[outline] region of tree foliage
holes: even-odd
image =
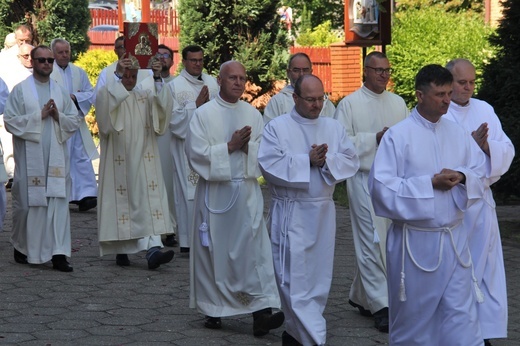
[[[483,74],[484,82],[477,96],[490,103],[494,108],[501,121],[503,129],[510,138],[516,149],[520,148],[520,99],[517,94],[520,89],[520,79],[517,74],[520,69],[520,61],[518,57],[520,53],[520,2],[516,0],[503,0],[503,17],[499,24],[496,34],[489,39],[497,48],[497,54],[485,68]],[[520,161],[517,156],[514,160],[507,174],[493,185],[495,192],[501,193],[506,197],[512,195],[520,196]]]
[[[293,10],[294,18],[301,18],[302,29],[313,28],[327,21],[330,21],[333,28],[339,28],[344,26],[344,2],[335,0],[288,0],[283,1],[283,5],[290,6]]]
[[[387,54],[393,68],[392,80],[394,84],[394,91],[405,99],[410,108],[415,104],[414,78],[419,69],[424,65],[436,63],[444,66],[449,60],[456,58],[466,58],[473,62],[477,71],[477,85],[482,81],[482,67],[494,55],[494,50],[487,40],[492,30],[485,25],[481,16],[475,13],[462,13],[446,12],[437,6],[419,10],[415,9],[399,12],[395,14],[392,32],[392,44],[387,49]]]
[[[398,5],[398,10],[400,11],[412,9],[420,9],[435,6],[447,12],[463,12],[472,11],[478,13],[483,13],[485,8],[484,4],[484,0],[399,0]]]
[[[88,8],[88,0],[0,0],[0,36],[3,37],[14,30],[20,24],[26,24],[32,26],[34,33],[35,43],[40,44],[50,44],[52,39],[60,37],[68,40],[71,44],[73,56],[73,60],[78,54],[87,50],[90,43],[87,33],[91,20]]]
[[[298,45],[303,46],[328,47],[330,44],[341,41],[345,38],[336,32],[332,31],[331,26],[331,22],[327,20],[323,23],[319,25],[312,30],[308,29],[298,35],[296,41]]]
[[[218,0],[214,1],[192,0],[180,0],[179,8],[181,29],[180,40],[181,48],[191,44],[197,44],[205,49],[205,67],[209,73],[216,74],[223,62],[233,59],[237,60],[244,64],[252,82],[267,90],[272,82],[277,79],[283,78],[284,72],[283,67],[289,57],[286,45],[286,31],[281,29],[280,22],[276,12],[277,2],[266,0]]]

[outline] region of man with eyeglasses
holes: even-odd
[[[335,205],[332,197],[335,185],[355,174],[360,166],[356,151],[343,126],[335,119],[319,116],[325,98],[323,85],[320,79],[313,75],[303,75],[295,82],[293,95],[295,106],[290,113],[279,116],[266,124],[259,149],[258,158],[263,175],[268,183],[271,194],[270,213],[270,229],[275,271],[283,309],[287,317],[285,331],[282,335],[282,345],[326,345],[326,321],[323,315],[331,285],[334,256],[336,225]]]
[[[78,205],[78,210],[82,212],[87,211],[97,206],[97,185],[96,176],[92,164],[92,160],[99,157],[97,149],[94,143],[86,122],[82,121],[78,130],[68,141],[68,145],[70,160],[70,173],[72,185],[71,192],[69,199],[70,203]],[[71,50],[70,43],[64,39],[56,38],[51,41],[51,46],[55,59],[53,71],[50,77],[70,93],[70,97],[76,106],[79,114],[83,119],[89,111],[91,107],[91,100],[93,92],[93,88],[85,71],[70,62],[71,56]]]
[[[222,329],[221,317],[253,313],[253,335],[259,337],[268,334],[270,330],[280,327],[284,321],[283,311],[272,313],[272,308],[280,308],[280,301],[273,270],[273,262],[270,243],[263,216],[263,198],[257,178],[261,175],[257,160],[258,148],[264,126],[260,114],[254,107],[240,99],[245,90],[247,78],[244,66],[236,61],[228,61],[221,65],[218,81],[220,88],[218,95],[195,111],[188,125],[185,148],[188,161],[199,176],[194,202],[193,246],[190,251],[190,272],[191,278],[190,307],[206,315],[204,326],[211,329]]]
[[[73,271],[66,258],[71,256],[71,242],[69,209],[70,179],[69,170],[70,160],[66,142],[78,129],[82,120],[69,94],[50,77],[54,60],[52,52],[48,46],[38,46],[31,51],[33,66],[33,75],[16,85],[9,96],[5,107],[4,120],[7,130],[13,135],[15,166],[14,182],[12,186],[13,210],[13,234],[11,240],[14,247],[14,259],[19,264],[40,264],[51,260],[54,269],[65,272]]]
[[[172,140],[172,133],[168,130],[162,135],[157,137],[158,146],[161,159],[161,164],[166,191],[168,199],[171,223],[173,227],[172,232],[177,228],[177,224],[175,212],[175,194],[172,177],[174,169],[170,145]],[[159,44],[157,52],[154,59],[151,59],[153,62],[156,58],[162,65],[159,77],[157,81],[161,80],[165,85],[171,82],[176,77],[169,73],[174,62],[173,50],[164,44]],[[163,245],[170,247],[178,245],[175,234],[168,234],[163,241]]]
[[[19,52],[17,56],[22,66],[26,68],[29,73],[32,73],[32,61],[30,57],[30,53],[34,47],[32,45],[28,44],[24,44],[19,47]]]
[[[312,74],[312,63],[308,55],[304,53],[296,53],[290,57],[288,63],[287,74],[290,84],[286,86],[276,95],[270,99],[264,111],[263,116],[264,122],[265,124],[274,118],[283,114],[290,113],[294,105],[293,93],[294,91],[294,86],[298,78],[303,75],[308,75]],[[320,116],[334,117],[335,108],[332,102],[326,98],[324,102]]]
[[[407,117],[410,112],[402,98],[386,90],[391,73],[390,65],[386,56],[380,52],[371,52],[365,57],[363,72],[365,82],[361,88],[341,100],[335,112],[335,118],[345,126],[349,137],[356,147],[360,160],[360,169],[352,178],[347,179],[347,186],[349,201],[349,206],[356,257],[356,272],[350,289],[349,302],[352,306],[358,309],[363,316],[374,316],[375,327],[382,332],[388,332],[388,298],[385,250],[386,234],[390,221],[375,215],[368,191],[368,176],[380,141],[387,129]]]
[[[469,60],[463,59],[456,59],[449,62],[446,66],[453,76],[454,80],[449,111],[442,117],[456,122],[472,134],[473,138],[486,155],[486,160],[491,169],[490,175],[486,177],[485,192],[484,197],[472,205],[466,212],[464,216],[464,223],[470,228],[469,246],[473,261],[476,277],[485,297],[483,304],[477,304],[480,325],[486,346],[492,345],[488,339],[507,338],[508,312],[506,280],[499,226],[495,209],[495,203],[490,186],[497,181],[508,171],[515,154],[515,150],[511,141],[502,129],[501,123],[492,106],[486,102],[472,97],[474,92],[476,75],[475,68]]]
[[[204,55],[203,49],[196,45],[188,45],[182,51],[182,63],[184,68],[172,82],[168,84],[174,99],[174,107],[170,125],[171,137],[171,147],[173,162],[173,190],[176,197],[174,202],[177,219],[177,234],[180,245],[180,253],[188,253],[190,247],[193,212],[193,202],[198,176],[190,167],[187,160],[185,150],[185,141],[189,124],[195,111],[217,95],[219,88],[215,78],[203,72],[204,65],[203,61]]]
[[[170,70],[174,63],[173,50],[167,46],[163,44],[158,44],[158,50],[155,56],[158,58],[161,63],[162,67],[160,72],[160,76],[165,84],[170,82],[176,77],[170,74]]]

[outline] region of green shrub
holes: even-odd
[[[303,33],[299,34],[296,41],[298,45],[303,46],[328,47],[331,43],[339,42],[343,40],[343,32],[339,33],[331,30],[331,22],[332,21],[328,20],[323,23],[317,26],[312,30],[306,29]]]
[[[415,105],[414,77],[420,68],[428,64],[436,63],[444,66],[450,60],[456,58],[466,58],[473,62],[477,71],[477,89],[482,80],[482,68],[494,56],[494,51],[487,38],[493,30],[485,25],[483,19],[478,14],[445,12],[442,8],[432,7],[419,10],[409,10],[396,13],[392,30],[392,43],[387,49],[387,54],[393,68],[392,80],[394,84],[394,92],[398,94],[404,98],[409,107]]]
[[[79,55],[78,59],[73,63],[85,70],[92,85],[95,86],[98,76],[102,69],[116,61],[117,57],[113,50],[93,49]]]
[[[93,49],[79,55],[78,59],[73,63],[85,70],[92,85],[95,86],[99,75],[102,69],[116,61],[118,56],[111,50]],[[95,141],[98,141],[98,129],[95,117],[95,110],[93,106],[89,112],[85,117],[89,129]]]

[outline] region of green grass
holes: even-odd
[[[338,184],[336,184],[335,189],[333,196],[333,200],[339,205],[348,208],[349,204],[348,201],[348,197],[346,187],[346,182],[342,182]]]

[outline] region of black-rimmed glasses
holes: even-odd
[[[53,58],[49,58],[40,57],[32,59],[37,61],[37,62],[42,64],[46,62],[50,64],[54,64],[53,63],[55,59]]]
[[[382,69],[384,68],[374,68],[370,66],[366,66],[364,67],[369,68],[375,71],[376,75],[382,75],[384,73],[388,75],[391,75],[392,73],[392,69],[390,68]]]

